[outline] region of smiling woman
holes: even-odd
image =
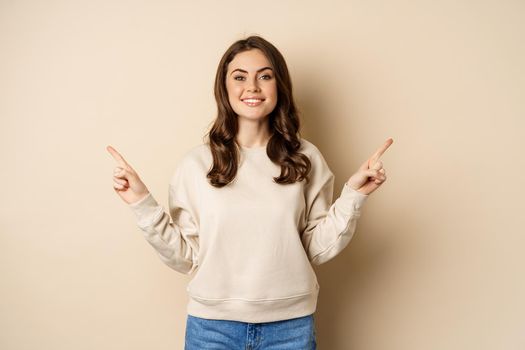
[[[379,187],[386,178],[380,157],[391,144],[391,139],[378,149],[342,187],[339,198],[333,203],[334,176],[319,149],[312,143],[300,136],[298,116],[293,98],[291,81],[284,58],[274,46],[260,36],[252,36],[236,42],[227,50],[220,61],[215,80],[215,96],[218,108],[217,116],[209,133],[209,142],[196,146],[183,156],[169,184],[169,216],[148,190],[137,174],[117,151],[107,147],[119,165],[115,170],[115,190],[136,214],[139,226],[164,263],[179,273],[195,274],[186,289],[189,295],[185,350],[224,348],[292,349],[303,350],[316,348],[314,317],[320,287],[312,265],[319,265],[335,257],[347,246],[354,233],[361,210],[369,194]]]
[[[235,58],[228,64],[228,70],[226,84],[226,88],[228,92],[228,99],[230,104],[237,115],[239,127],[238,141],[242,144],[246,144],[253,139],[252,134],[260,130],[264,140],[269,139],[268,120],[270,114],[274,109],[277,103],[277,88],[272,69],[268,60],[261,50],[257,49],[253,49],[236,54]],[[247,145],[252,148],[255,145]]]
[[[260,36],[252,36],[234,43],[225,52],[218,66],[215,81],[215,97],[218,108],[217,116],[208,134],[211,151],[215,159],[212,169],[206,174],[213,186],[222,187],[232,182],[236,176],[242,149],[266,147],[269,159],[282,168],[281,175],[275,178],[276,183],[286,184],[305,179],[311,165],[309,159],[299,151],[300,145],[300,122],[292,91],[292,85],[285,59],[275,46]]]

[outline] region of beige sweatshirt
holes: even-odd
[[[344,184],[338,199],[333,204],[334,176],[316,145],[302,138],[300,152],[308,156],[312,163],[309,185],[304,181],[283,185],[275,183],[272,178],[280,175],[280,167],[272,162],[266,154],[266,147],[242,148],[240,164],[235,180],[223,188],[214,188],[205,177],[212,164],[212,155],[208,144],[203,143],[189,150],[181,159],[172,177],[169,187],[169,216],[150,194],[129,206],[137,216],[138,224],[146,239],[156,251],[163,262],[178,272],[194,275],[187,287],[189,298],[187,313],[201,318],[231,320],[255,323],[283,320],[313,314],[316,309],[319,287],[312,264],[319,265],[333,258],[345,248],[354,234],[362,206],[368,197]]]

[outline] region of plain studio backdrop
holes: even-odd
[[[524,160],[525,102],[525,4],[521,1],[275,1],[259,3],[235,1],[18,1],[0,0],[0,141],[2,197],[4,203],[0,212],[0,348],[8,350],[64,349],[183,349],[189,276],[175,272],[163,264],[143,237],[131,211],[114,192],[111,179],[115,163],[104,147],[114,145],[137,171],[160,204],[167,208],[168,182],[183,154],[201,142],[217,112],[212,88],[218,62],[229,44],[250,34],[259,34],[274,44],[286,58],[302,120],[302,135],[319,147],[336,177],[334,195],[338,197],[343,184],[389,136],[395,141],[382,158],[388,179],[366,202],[354,239],[340,255],[316,269],[321,288],[315,318],[320,350],[436,350],[495,349],[516,350],[525,348]]]

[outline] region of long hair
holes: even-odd
[[[271,137],[268,142],[266,152],[271,161],[281,166],[281,172],[279,176],[273,178],[276,183],[283,184],[288,184],[307,179],[311,167],[311,163],[307,156],[298,152],[300,145],[300,122],[298,112],[293,99],[292,85],[288,69],[284,58],[274,45],[257,35],[253,35],[235,42],[227,49],[220,60],[216,74],[214,86],[214,93],[217,104],[217,116],[210,130],[206,134],[213,158],[213,166],[206,176],[214,187],[222,187],[234,180],[238,169],[241,151],[236,139],[238,131],[238,117],[230,105],[226,85],[226,77],[228,65],[238,53],[254,49],[261,50],[272,66],[277,84],[277,104],[268,117]]]

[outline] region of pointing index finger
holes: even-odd
[[[106,148],[116,161],[122,166],[126,166],[128,165],[127,163],[119,152],[114,149],[113,147],[109,146],[106,147]]]
[[[368,163],[369,167],[375,163],[388,148],[393,142],[393,140],[392,138],[388,138],[385,142],[369,159]]]

